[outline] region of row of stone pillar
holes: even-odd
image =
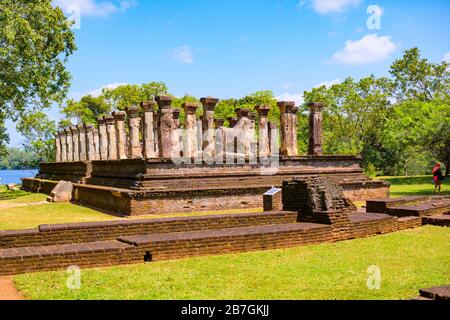
[[[204,112],[201,119],[197,119],[196,114],[199,103],[187,102],[182,105],[186,115],[183,134],[181,134],[179,119],[180,110],[172,107],[172,97],[160,96],[156,100],[141,103],[141,108],[133,106],[124,111],[117,111],[109,115],[98,118],[98,128],[91,125],[78,125],[59,131],[56,136],[56,162],[66,162],[96,160],[118,160],[122,159],[187,157],[210,156],[228,156],[236,153],[245,156],[267,156],[276,155],[297,156],[297,108],[294,102],[277,102],[281,112],[280,126],[281,144],[278,150],[278,128],[268,121],[269,106],[261,105],[256,107],[256,113],[250,113],[248,109],[237,109],[237,116],[227,119],[231,128],[224,127],[225,119],[214,119],[214,111],[219,100],[209,97],[200,99]],[[322,155],[322,104],[314,103],[308,105],[310,109],[310,124],[309,155]],[[256,126],[260,134],[256,138]]]

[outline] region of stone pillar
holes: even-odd
[[[309,142],[308,155],[313,156],[323,156],[323,122],[322,109],[324,108],[324,104],[320,103],[309,103],[308,106],[310,108],[309,123]]]
[[[279,143],[279,131],[275,123],[269,122],[268,126],[269,128],[269,140],[270,152],[270,156],[279,156],[279,150],[280,152]]]
[[[174,129],[178,129],[180,126],[180,119],[179,121],[181,110],[177,108],[173,108],[172,113],[173,113]]]
[[[159,154],[161,158],[167,159],[172,157],[172,144],[174,124],[173,125],[172,102],[172,97],[168,96],[159,96],[155,98],[159,108],[158,121],[158,125],[159,133],[158,131],[159,147]]]
[[[87,159],[87,144],[86,133],[85,129],[84,124],[80,124],[82,125],[77,125],[78,130],[79,134],[79,160],[82,161],[86,161]]]
[[[214,120],[215,124],[215,159],[216,164],[222,164],[224,159],[225,144],[226,138],[226,134],[224,124],[225,120],[223,119],[216,119]]]
[[[107,142],[108,148],[108,160],[116,160],[118,159],[117,148],[117,140],[115,124],[115,120],[113,116],[109,115],[108,115],[104,117],[107,131],[107,135],[108,139]]]
[[[66,141],[67,162],[73,162],[73,139],[72,132],[70,127],[69,127],[65,129]]]
[[[297,145],[297,137],[296,114],[299,108],[295,107],[295,102],[283,101],[278,103],[281,114],[280,125],[281,123],[281,154],[284,156],[298,156]]]
[[[72,141],[73,145],[72,149],[73,157],[72,155],[73,162],[77,162],[80,161],[80,157],[79,138],[79,131],[77,126],[73,126],[72,128],[71,126],[72,136]]]
[[[205,97],[200,99],[203,106],[204,113],[202,119],[202,127],[204,135],[203,149],[208,156],[213,156],[215,152],[215,141],[214,143],[215,138],[214,125],[214,111],[216,106],[219,101],[220,100],[215,98],[209,97]]]
[[[128,151],[130,159],[138,159],[142,158],[142,149],[140,139],[140,126],[141,118],[139,112],[139,107],[135,106],[130,106],[127,110],[129,126],[129,141],[128,145],[129,151]]]
[[[185,112],[185,128],[186,134],[184,148],[184,157],[190,158],[196,156],[197,146],[197,140],[196,131],[197,133],[196,124],[197,126],[196,119],[196,111],[198,107],[198,104],[194,102],[187,102],[182,105]]]
[[[118,159],[127,159],[127,142],[125,126],[125,122],[126,112],[122,111],[116,111],[112,113],[112,115],[115,120],[116,135],[117,143],[117,155]]]
[[[173,108],[172,112],[174,129],[173,131],[172,144],[173,156],[177,158],[181,157],[181,144],[182,130],[180,130],[180,119],[179,121],[181,111],[177,108]]]
[[[55,135],[55,160],[57,163],[62,162],[61,159],[61,141],[60,134],[58,131]]]
[[[269,156],[270,152],[269,132],[268,119],[268,114],[270,110],[270,106],[264,105],[259,105],[256,109],[258,113],[259,123],[258,122],[259,130],[259,156],[261,157],[265,157]]]
[[[65,130],[61,130],[59,133],[60,137],[61,149],[61,162],[67,162],[67,138]]]
[[[100,141],[99,130],[94,125],[93,132],[94,138],[95,156],[95,160],[100,160]]]
[[[106,124],[104,115],[102,116],[97,119],[98,123],[98,127],[99,145],[99,152],[100,160],[108,160],[108,137]]]
[[[248,157],[250,153],[251,134],[250,129],[250,119],[248,118],[249,114],[249,109],[239,109],[238,113],[238,117],[239,121],[235,127],[236,141],[238,157],[238,163],[245,161],[245,157]]]
[[[155,136],[155,121],[154,108],[157,102],[151,101],[143,102],[141,104],[143,111],[142,123],[143,121],[142,130],[144,154],[144,157],[148,159],[154,158],[158,158],[158,153],[156,149],[157,142]]]
[[[87,152],[87,160],[91,161],[98,160],[96,151],[95,142],[94,129],[93,125],[85,125],[86,138]]]

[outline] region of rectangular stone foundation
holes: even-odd
[[[49,193],[62,177],[74,183],[73,201],[82,205],[121,215],[138,215],[220,210],[263,207],[263,193],[274,187],[282,187],[282,182],[299,176],[320,175],[337,182],[343,188],[345,196],[352,200],[362,200],[389,197],[389,183],[372,180],[363,174],[360,164],[360,158],[347,156],[321,157],[280,157],[278,169],[270,175],[266,175],[262,165],[241,164],[209,166],[205,164],[176,165],[170,160],[125,160],[54,164],[43,164],[36,178],[23,179],[23,189],[27,191]],[[67,179],[70,166],[74,169],[73,179]],[[81,173],[85,169],[86,176],[81,177]]]

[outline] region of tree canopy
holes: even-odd
[[[66,18],[61,10],[52,6],[51,0],[0,0],[0,120],[11,119],[16,122],[26,113],[38,111],[50,107],[53,102],[62,102],[66,95],[70,84],[70,75],[65,67],[65,63],[70,55],[76,50],[74,35],[70,28],[71,24]],[[0,151],[4,150],[4,146],[8,139],[0,128]]]

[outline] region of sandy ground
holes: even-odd
[[[46,201],[42,201],[38,202],[22,203],[1,203],[0,201],[0,209],[8,209],[18,207],[34,206],[37,205],[48,204],[48,202]]]
[[[0,300],[24,300],[23,296],[20,292],[19,293],[15,287],[12,276],[7,276],[9,277],[0,277]]]

